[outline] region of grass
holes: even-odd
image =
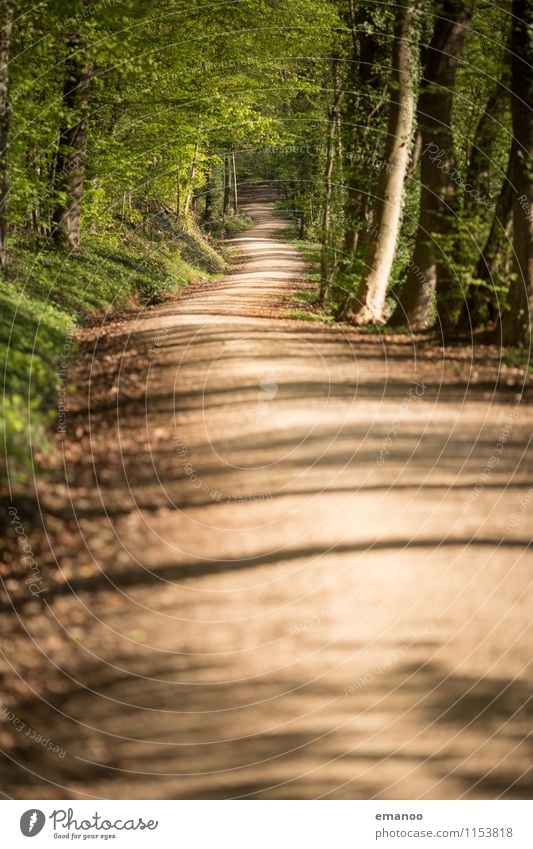
[[[130,227],[110,234],[85,236],[82,251],[76,254],[45,247],[37,252],[23,246],[13,252],[7,276],[0,279],[0,303],[3,319],[0,329],[0,357],[3,375],[4,401],[0,421],[6,454],[11,458],[10,474],[17,478],[25,479],[35,450],[46,448],[48,427],[58,415],[58,383],[67,392],[74,390],[68,383],[68,369],[75,361],[76,345],[72,332],[105,310],[157,302],[177,292],[193,280],[213,277],[225,271],[225,261],[209,242],[196,232],[178,230],[171,220],[163,217],[152,219],[142,229]]]
[[[289,309],[284,311],[284,315],[288,318],[309,321],[317,321],[321,320],[319,316],[313,313],[302,310],[294,309]]]
[[[241,212],[236,215],[230,215],[224,220],[221,218],[216,218],[209,222],[206,226],[211,236],[218,240],[227,239],[253,226],[253,220],[246,214]]]
[[[310,321],[316,321],[329,324],[335,321],[333,314],[330,310],[319,303],[320,271],[320,258],[321,248],[320,243],[310,239],[306,240],[299,237],[296,223],[291,222],[281,233],[281,237],[284,242],[294,245],[298,250],[306,264],[306,278],[309,283],[313,284],[313,288],[303,291],[294,293],[290,298],[302,307],[287,309],[284,314],[288,318]],[[277,210],[282,214],[286,214],[286,210],[282,208]]]
[[[517,367],[523,369],[525,375],[529,375],[533,374],[533,363],[528,349],[518,348],[504,350],[504,360],[507,365]]]

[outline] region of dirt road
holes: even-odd
[[[3,649],[19,678],[5,702],[24,727],[4,715],[1,730],[5,754],[0,773],[2,792],[14,798],[483,798],[531,796],[531,612],[530,584],[533,559],[528,549],[533,505],[532,410],[519,401],[519,387],[494,382],[494,361],[475,362],[422,340],[366,334],[282,317],[290,291],[302,284],[303,264],[295,248],[279,239],[283,224],[265,198],[247,205],[256,225],[234,240],[243,261],[229,277],[123,322],[106,323],[106,333],[87,340],[85,382],[71,405],[62,452],[66,482],[56,493],[71,503],[72,516],[60,533],[48,519],[57,568],[43,569],[43,594],[17,605],[18,624],[3,624]]]

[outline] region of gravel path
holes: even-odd
[[[533,506],[532,411],[503,379],[495,389],[495,367],[401,337],[382,337],[284,317],[291,290],[307,288],[298,251],[279,239],[284,225],[262,196],[247,205],[256,225],[233,240],[243,259],[236,271],[217,283],[192,289],[185,297],[113,323],[86,340],[85,383],[72,403],[67,436],[59,445],[66,474],[54,492],[74,509],[68,521],[47,517],[53,550],[62,571],[43,568],[45,591],[36,600],[23,600],[2,627],[4,653],[19,676],[4,703],[25,729],[5,714],[0,727],[5,756],[0,769],[2,792],[14,798],[458,798],[531,797],[531,612],[531,553],[527,551]]]

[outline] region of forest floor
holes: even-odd
[[[3,605],[1,634],[10,685],[2,702],[0,786],[5,796],[17,798],[531,798],[533,786],[527,737],[531,726],[531,607],[526,601],[533,563],[528,520],[533,502],[532,413],[520,368],[501,363],[497,349],[441,348],[434,337],[365,333],[287,317],[294,292],[310,288],[299,252],[279,237],[287,223],[275,215],[269,196],[259,193],[244,206],[255,227],[233,239],[241,264],[225,279],[191,288],[179,299],[114,319],[84,332],[82,358],[71,378],[79,390],[69,400],[65,426],[38,486],[47,532],[27,533],[37,566],[31,597],[22,560],[9,581],[12,598]],[[28,519],[23,502],[14,501],[22,522]]]

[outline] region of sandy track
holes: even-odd
[[[302,277],[303,265],[296,250],[278,239],[283,225],[265,199],[248,204],[256,226],[234,240],[243,257],[239,268],[221,282],[107,328],[105,336],[92,343],[92,374],[79,394],[63,447],[68,491],[77,515],[53,541],[62,580],[50,579],[42,600],[18,605],[19,626],[4,625],[4,651],[25,682],[16,684],[10,702],[20,720],[66,752],[63,757],[2,722],[6,754],[0,774],[3,792],[12,797],[123,798],[353,798],[530,797],[532,788],[527,735],[531,726],[531,604],[527,597],[533,557],[527,550],[532,500],[531,414],[511,389],[496,391],[488,378],[456,373],[453,356],[432,357],[409,347],[312,323],[280,319],[280,305]]]

